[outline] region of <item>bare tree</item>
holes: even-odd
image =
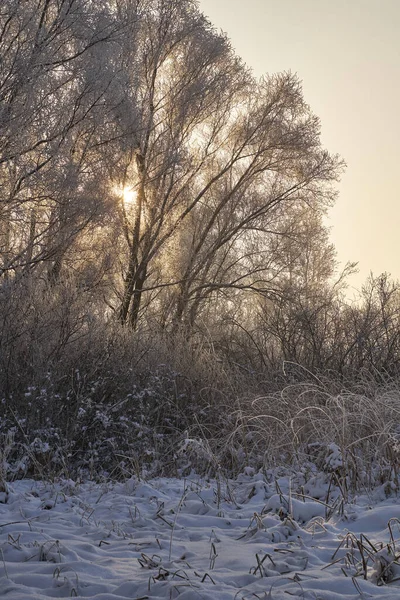
[[[113,44],[119,30],[106,1],[93,10],[92,4],[78,0],[40,0],[36,2],[25,2],[21,0],[5,0],[0,9],[0,52],[2,59],[0,66],[0,142],[1,222],[0,244],[2,273],[6,273],[47,261],[53,261],[50,271],[53,279],[57,277],[63,255],[73,239],[86,225],[99,205],[99,198],[94,197],[100,172],[99,165],[92,159],[91,144],[95,127],[104,115],[104,96],[113,79],[105,68],[100,71],[93,57],[99,45],[106,54],[106,47]]]
[[[267,260],[261,266],[255,245],[257,236],[265,246],[264,239],[278,230],[283,208],[298,203],[327,206],[334,197],[328,185],[337,178],[341,166],[340,161],[324,152],[319,146],[319,124],[304,102],[298,80],[290,74],[267,77],[257,83],[231,51],[228,41],[216,33],[198,12],[195,3],[175,0],[171,2],[146,3],[146,11],[138,14],[138,42],[135,47],[135,58],[127,71],[130,83],[129,104],[136,119],[130,121],[129,136],[123,136],[124,128],[120,126],[120,150],[113,166],[115,183],[119,188],[130,187],[136,192],[136,204],[128,211],[121,206],[123,227],[127,248],[124,286],[118,311],[121,322],[136,325],[144,292],[154,288],[174,286],[175,306],[173,320],[178,323],[184,318],[193,323],[201,305],[221,289],[265,287],[269,277]]]

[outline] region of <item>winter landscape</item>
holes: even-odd
[[[321,146],[321,124],[304,97],[301,79],[294,72],[268,73],[258,79],[235,52],[227,36],[212,26],[195,0],[0,0],[0,599],[22,600],[77,597],[98,600],[283,600],[400,599],[400,286],[387,273],[370,276],[352,301],[346,287],[357,265],[339,266],[325,218],[334,203],[345,162]]]

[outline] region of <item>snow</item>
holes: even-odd
[[[56,483],[22,480],[8,484],[0,499],[0,597],[10,600],[32,600],[74,597],[102,600],[174,599],[185,600],[235,600],[300,598],[308,600],[400,599],[400,567],[397,562],[397,540],[400,536],[400,507],[396,494],[386,497],[381,490],[356,497],[344,504],[338,495],[328,503],[320,499],[322,489],[328,490],[329,480],[315,477],[316,496],[312,497],[313,487],[309,482],[306,496],[299,492],[290,474],[272,478],[248,469],[235,480],[207,480],[193,475],[188,479],[158,478],[143,482],[134,478],[122,483],[104,483],[61,481]]]

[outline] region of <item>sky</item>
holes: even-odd
[[[371,272],[375,275],[387,271],[396,281],[400,276],[400,0],[200,0],[200,8],[217,28],[225,31],[237,52],[257,76],[282,71],[296,72],[303,83],[304,96],[313,111],[321,120],[323,145],[332,153],[338,153],[346,161],[347,169],[338,186],[339,196],[334,208],[330,210],[327,221],[341,267],[348,261],[358,262],[359,273],[350,279],[349,290],[360,288]]]

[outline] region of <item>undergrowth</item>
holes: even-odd
[[[132,476],[145,477],[159,474],[185,476],[194,471],[201,475],[235,475],[247,468],[262,472],[280,465],[333,474],[346,494],[386,484],[388,493],[398,488],[400,451],[400,393],[398,380],[382,372],[349,373],[313,372],[293,362],[281,362],[256,370],[251,360],[235,352],[223,331],[195,330],[177,330],[173,333],[145,320],[135,331],[123,327],[113,318],[108,318],[86,294],[67,281],[55,291],[32,286],[29,277],[4,287],[0,303],[4,314],[0,329],[0,493],[8,480],[24,477],[59,478],[123,479]]]
[[[203,380],[191,380],[183,373],[164,364],[134,371],[114,383],[111,373],[92,381],[77,370],[71,375],[69,385],[59,386],[50,371],[41,386],[31,385],[14,401],[12,397],[2,401],[0,426],[1,446],[1,481],[29,476],[46,478],[63,477],[102,479],[123,479],[134,474],[139,477],[159,475],[186,476],[192,472],[212,476],[221,473],[234,476],[247,468],[264,471],[273,466],[306,467],[310,473],[318,471],[335,476],[345,495],[383,485],[389,494],[398,489],[400,446],[400,396],[394,381],[387,385],[353,386],[339,389],[336,380],[287,384],[278,391],[256,394],[256,386],[233,390],[234,395],[222,394]]]

